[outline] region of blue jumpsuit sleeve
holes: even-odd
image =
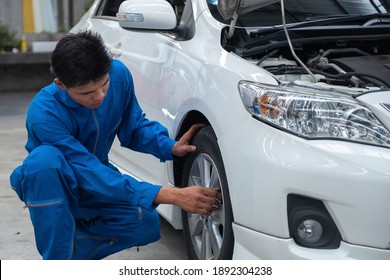
[[[33,123],[28,129],[29,133],[43,145],[51,145],[61,150],[72,169],[81,187],[87,191],[104,200],[123,202],[149,209],[155,207],[153,201],[161,186],[155,185],[145,182],[140,182],[129,176],[120,173],[103,164],[78,141],[72,136],[64,125],[61,125],[61,121],[57,120],[58,123],[50,122],[41,123],[37,122]]]

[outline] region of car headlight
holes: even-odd
[[[333,91],[301,86],[291,83],[278,86],[266,85],[248,81],[240,81],[238,86],[242,102],[249,113],[259,120],[266,122],[274,126],[301,137],[309,139],[327,139],[331,138],[335,139],[359,142],[363,143],[390,147],[390,133],[373,114],[368,108],[359,103],[348,95]]]

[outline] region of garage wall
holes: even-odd
[[[0,0],[0,16],[2,23],[9,27],[10,32],[16,32],[17,38],[21,39],[23,32],[23,0]],[[86,7],[88,7],[94,0],[73,0],[73,12],[74,22],[76,22],[80,19],[84,12]],[[43,5],[48,1],[42,0],[35,0],[35,2],[39,2],[38,5]],[[68,0],[54,0],[56,4],[62,2],[66,4]],[[65,17],[65,21],[68,15],[65,9],[64,14],[59,16]]]
[[[1,22],[7,26],[10,30],[12,32],[16,31],[18,36],[21,36],[22,32],[22,1],[8,0],[0,0],[0,16]]]

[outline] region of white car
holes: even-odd
[[[177,229],[183,229],[188,257],[194,259],[390,259],[390,14],[390,1],[296,0],[279,1],[271,0],[188,0],[184,1],[144,0],[112,1],[97,0],[72,30],[91,29],[101,34],[113,56],[125,63],[133,75],[137,98],[149,119],[157,120],[167,127],[172,138],[178,138],[194,123],[206,124],[193,139],[198,151],[187,157],[162,164],[154,157],[125,150],[115,143],[110,154],[110,160],[123,171],[139,179],[161,185],[184,187],[190,185],[219,188],[223,197],[222,206],[209,217],[183,212],[178,208],[167,204],[159,206],[159,213]]]

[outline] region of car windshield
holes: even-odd
[[[387,14],[390,10],[390,0],[285,0],[284,3],[286,18],[286,23],[296,23],[331,18],[377,14]],[[282,24],[281,13],[281,3],[276,3],[265,7],[261,8],[243,15],[240,15],[238,20],[237,25],[246,27],[278,25]],[[218,0],[208,0],[208,4],[211,12],[216,19],[222,22],[227,23],[219,14],[217,7]]]

